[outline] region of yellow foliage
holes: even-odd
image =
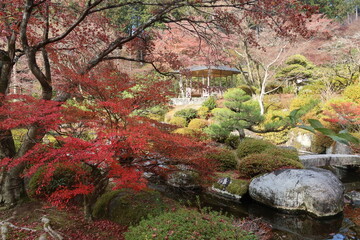
[[[355,84],[357,85],[351,85],[345,88],[343,94],[343,96],[357,103],[360,103],[360,84]]]
[[[181,117],[174,117],[168,122],[171,124],[181,127],[186,127],[187,123],[185,118]]]
[[[203,119],[195,119],[191,120],[188,126],[188,128],[193,129],[200,129],[204,128],[209,125],[208,124],[207,120]]]

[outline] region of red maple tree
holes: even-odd
[[[187,31],[196,32],[200,39],[212,40],[211,36],[220,31],[224,34],[232,33],[245,34],[250,38],[251,33],[242,31],[241,21],[245,18],[251,18],[258,23],[268,24],[281,35],[289,36],[295,33],[306,35],[305,22],[307,6],[302,6],[298,0],[279,0],[249,1],[239,0],[226,2],[209,0],[195,1],[125,1],[89,0],[74,1],[28,0],[3,0],[0,4],[0,67],[0,143],[1,173],[0,202],[13,205],[24,191],[23,177],[31,175],[40,168],[47,168],[43,180],[44,184],[52,177],[57,165],[68,166],[76,170],[76,180],[71,187],[61,187],[46,197],[51,201],[68,200],[77,195],[85,195],[87,199],[86,208],[89,208],[96,198],[106,187],[110,178],[119,187],[141,188],[145,185],[141,175],[143,171],[161,174],[174,169],[176,165],[184,165],[191,170],[197,170],[202,175],[207,175],[212,166],[201,156],[206,145],[171,133],[168,127],[140,116],[137,112],[165,101],[167,82],[150,82],[146,79],[134,79],[118,71],[122,62],[118,62],[117,66],[104,63],[115,60],[149,63],[156,67],[157,62],[170,61],[170,66],[179,65],[174,56],[163,51],[164,58],[154,57],[151,51],[158,35],[151,32],[157,24],[175,23],[180,26],[185,22],[192,27]],[[8,94],[8,89],[14,65],[20,59],[25,59],[28,70],[41,87],[41,98]],[[123,10],[130,6],[146,7],[148,16],[144,21],[133,27],[130,32],[118,31],[105,13],[111,9]],[[24,127],[27,131],[20,147],[16,150],[11,130]],[[55,133],[56,143],[42,144],[42,138],[49,132]],[[82,107],[72,106],[65,103],[71,96],[80,99]],[[142,51],[143,58],[132,57],[136,51]],[[85,165],[90,174],[85,173],[78,165]]]

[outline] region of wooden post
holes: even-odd
[[[205,78],[206,77],[202,76],[202,97],[204,97],[206,93],[205,84]]]

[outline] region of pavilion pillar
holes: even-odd
[[[183,79],[181,75],[180,76],[179,85],[180,93],[180,97],[183,98],[185,97],[185,93]]]
[[[210,76],[208,73],[207,80],[207,96],[210,96],[211,95],[210,86]]]
[[[202,75],[202,87],[201,85],[202,89],[202,97],[206,96],[205,80],[205,79],[204,75],[203,77]]]

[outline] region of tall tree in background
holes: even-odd
[[[197,34],[200,39],[210,42],[216,41],[217,31],[227,34],[232,32],[241,35],[245,34],[242,30],[242,18],[237,17],[239,12],[269,26],[280,35],[287,36],[298,34],[306,35],[305,20],[310,13],[308,6],[302,6],[298,0],[227,1],[201,0],[182,1],[176,0],[165,1],[149,0],[142,1],[130,0],[81,0],[77,1],[25,0],[3,0],[0,4],[0,51],[0,106],[3,110],[0,117],[1,122],[0,135],[0,154],[2,170],[0,181],[0,202],[13,205],[25,191],[22,176],[24,169],[35,160],[41,160],[37,167],[44,166],[53,161],[61,161],[60,156],[88,165],[94,170],[94,175],[103,165],[98,159],[112,159],[103,164],[110,166],[107,177],[119,172],[123,162],[116,156],[123,152],[131,155],[131,151],[126,151],[126,145],[120,144],[113,148],[109,147],[108,143],[114,143],[113,139],[129,139],[125,130],[116,131],[116,136],[98,131],[96,140],[82,142],[77,134],[66,140],[59,140],[63,155],[54,153],[50,146],[45,147],[46,151],[42,151],[42,139],[49,130],[54,130],[60,124],[83,119],[84,115],[68,111],[62,112],[62,104],[71,96],[87,95],[84,86],[92,87],[90,82],[98,79],[111,78],[106,71],[96,70],[106,62],[114,60],[134,61],[153,64],[154,67],[163,61],[175,61],[166,56],[156,58],[151,55],[152,43],[157,37],[152,30],[159,24],[174,23],[188,31]],[[128,85],[136,80],[121,79],[117,89],[119,96],[113,93],[113,98],[104,97],[111,89],[112,85],[105,81],[98,84],[95,93],[89,90],[89,96],[98,94],[101,101],[92,103],[99,108],[95,112],[106,113],[112,125],[128,126],[122,116],[128,116],[137,106],[155,100],[151,98],[134,101],[135,97],[124,97],[125,92],[132,96]],[[9,86],[12,68],[19,58],[25,58],[28,69],[41,86],[41,95],[39,99],[26,96],[8,95],[7,90]],[[73,156],[70,150],[75,145],[82,148],[81,153],[110,152],[108,156],[98,156],[92,162],[90,157]],[[10,130],[25,126],[27,131],[20,147],[16,149]],[[120,31],[115,31],[106,14],[110,11],[129,14],[129,16],[119,20]],[[144,151],[148,147],[157,145],[153,141],[161,141],[160,137],[150,140],[153,133],[141,128],[134,127],[131,132],[136,132],[149,134],[148,141],[138,143]],[[119,97],[129,104],[125,110],[111,100]],[[132,125],[152,126],[142,119],[132,118]],[[137,52],[141,50],[143,57],[134,59],[128,52]],[[81,194],[91,194],[98,189],[92,187]],[[22,112],[26,112],[20,122],[15,120]],[[125,181],[127,175],[123,175],[118,178]],[[256,44],[256,37],[249,43]],[[94,129],[101,128],[97,125],[91,125]],[[96,118],[100,122],[105,118]],[[139,165],[133,164],[134,169]],[[191,143],[186,146],[191,148]]]
[[[310,5],[318,7],[319,11],[319,12],[324,14],[329,18],[336,19],[340,21],[345,21],[346,19],[350,22],[350,17],[351,15],[355,15],[356,20],[357,19],[359,15],[360,1],[358,0],[302,0],[302,2],[303,2]]]

